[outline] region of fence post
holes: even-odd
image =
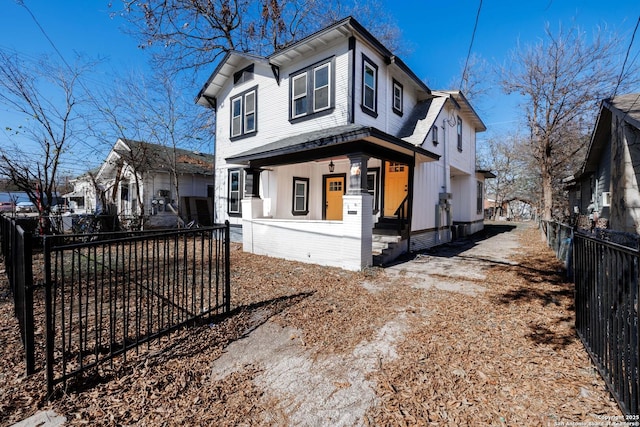
[[[47,397],[50,399],[53,395],[54,377],[54,335],[55,333],[53,319],[53,294],[52,289],[53,285],[51,281],[51,240],[44,235],[43,240],[44,272],[45,300],[45,320],[46,360]]]
[[[22,262],[20,275],[22,279],[17,284],[17,286],[22,286],[21,292],[22,304],[20,315],[23,323],[23,334],[27,375],[30,375],[36,372],[35,365],[34,322],[33,281],[32,258],[32,233],[24,231],[22,227],[18,226],[20,235],[22,240],[21,251]]]
[[[230,271],[230,224],[227,219],[225,222],[225,299],[225,308],[227,315],[231,310],[231,294]]]

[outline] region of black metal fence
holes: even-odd
[[[587,351],[622,411],[626,414],[635,416],[640,414],[639,396],[640,388],[640,380],[639,369],[640,359],[638,319],[638,288],[640,284],[640,252],[636,245],[626,246],[616,243],[609,232],[606,240],[602,238],[602,233],[597,233],[575,230],[571,239],[575,292],[576,331]],[[553,247],[553,238],[547,242]],[[552,237],[554,233],[547,233]]]
[[[622,410],[627,414],[636,415],[640,413],[639,398],[640,384],[639,380],[638,291],[640,272],[639,266],[640,254],[637,249],[628,248],[615,243],[601,240],[586,234],[576,233],[574,237],[574,278],[576,286],[576,329],[583,343]]]
[[[26,353],[46,367],[48,395],[52,397],[56,385],[92,370],[96,373],[112,368],[116,361],[126,362],[127,352],[147,344],[176,329],[200,321],[206,321],[230,311],[229,225],[202,228],[129,233],[111,233],[95,239],[96,235],[46,236],[41,238],[42,250],[37,254],[25,254],[25,258],[35,259],[31,269],[33,286],[29,286],[29,279],[15,285],[16,307],[24,301],[42,335],[25,329],[25,334],[36,342],[30,350],[25,344]],[[31,302],[19,294],[22,286],[31,296]],[[16,259],[6,258],[16,269]],[[2,228],[3,247],[6,234]]]
[[[568,275],[572,276],[572,249],[573,229],[570,225],[549,221],[542,221],[541,226],[546,237],[548,245],[555,253],[558,259],[564,262]]]
[[[5,268],[10,290],[14,297],[14,314],[18,320],[21,337],[25,351],[25,359],[27,376],[36,372],[35,360],[34,325],[33,296],[32,253],[32,234],[31,230],[37,223],[30,223],[26,220],[18,220],[0,215],[0,250],[5,262]]]

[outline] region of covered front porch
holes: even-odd
[[[410,224],[413,186],[413,171],[416,163],[437,160],[436,155],[378,130],[374,128],[350,125],[288,138],[226,159],[228,163],[245,166],[244,197],[241,202],[244,251],[269,256],[344,268],[358,271],[373,264],[373,227],[381,218],[398,217],[406,224]]]

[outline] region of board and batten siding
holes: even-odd
[[[442,188],[443,174],[442,169],[443,165],[437,162],[429,162],[427,163],[422,163],[416,166],[414,178],[413,214],[411,229],[412,231],[429,229],[435,227],[436,217],[436,208],[439,202],[439,193],[438,189]]]

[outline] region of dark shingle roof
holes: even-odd
[[[122,150],[115,151],[127,161],[135,165],[139,168],[141,166],[149,171],[172,171],[173,159],[175,153],[175,165],[177,173],[192,174],[213,175],[214,165],[214,155],[178,148],[173,149],[172,147],[127,139],[122,140],[132,151]]]

